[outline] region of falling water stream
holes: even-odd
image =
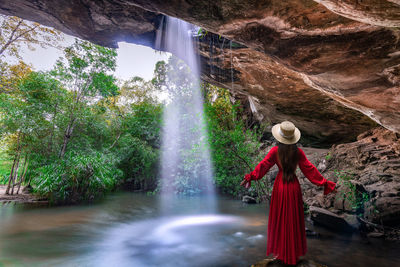
[[[176,18],[166,17],[162,21],[160,26],[163,30],[157,31],[156,46],[172,52],[178,59],[170,60],[166,75],[165,89],[169,94],[169,100],[164,113],[164,126],[162,134],[161,159],[161,171],[160,175],[162,183],[161,193],[162,193],[161,204],[165,214],[169,214],[169,210],[173,205],[177,194],[202,194],[204,213],[215,213],[215,192],[213,184],[213,173],[208,142],[208,138],[203,109],[203,99],[200,88],[200,71],[199,60],[193,37],[197,30],[195,26]]]

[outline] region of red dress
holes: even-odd
[[[272,253],[286,264],[296,264],[300,256],[305,255],[307,251],[304,216],[302,193],[297,177],[289,183],[283,182],[282,175],[282,169],[278,162],[278,146],[274,146],[269,152],[265,158],[256,166],[255,170],[245,176],[246,181],[261,179],[273,165],[277,164],[279,169],[277,176],[274,183],[271,198],[268,221],[267,244],[267,256]],[[320,186],[324,186],[324,195],[333,191],[336,185],[334,182],[329,181],[322,176],[317,169],[306,157],[302,149],[298,148],[299,160],[298,165],[305,176],[314,184]]]

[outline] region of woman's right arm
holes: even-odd
[[[262,178],[276,162],[276,158],[277,146],[274,146],[269,152],[263,160],[257,165],[253,171],[248,174],[245,175],[244,179],[241,184],[241,185],[245,185],[247,180],[248,183],[252,180],[258,180]]]
[[[299,166],[304,175],[308,178],[309,181],[316,185],[320,186],[324,186],[324,195],[328,194],[334,190],[337,184],[326,179],[322,176],[318,170],[307,158],[305,154],[302,149],[298,148],[299,152]]]

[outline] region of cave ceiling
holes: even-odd
[[[178,1],[106,0],[93,1],[81,0],[38,0],[34,1],[20,0],[6,1],[0,0],[0,13],[17,16],[56,28],[66,33],[109,47],[117,47],[117,43],[122,41],[154,47],[156,32],[163,15],[174,16],[199,26],[208,31],[207,35],[198,42],[202,65],[202,78],[211,83],[231,89],[233,95],[252,111],[258,120],[274,123],[287,119],[294,121],[305,135],[313,136],[325,142],[351,141],[360,133],[379,124],[392,131],[400,132],[400,0],[376,1],[372,0],[354,1],[347,0],[301,1],[263,0],[241,1],[228,0],[224,1],[182,0]]]

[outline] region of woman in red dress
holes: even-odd
[[[302,149],[298,148],[296,144],[300,138],[300,132],[291,122],[285,121],[280,124],[275,125],[272,129],[272,134],[279,143],[269,151],[265,158],[261,161],[251,173],[247,174],[241,184],[247,188],[250,186],[251,180],[257,180],[262,178],[273,165],[277,164],[279,171],[274,183],[271,198],[268,220],[267,245],[267,256],[272,253],[277,259],[282,261],[286,264],[296,264],[300,256],[305,255],[307,251],[302,194],[299,182],[295,173],[298,165],[305,176],[314,184],[320,186],[324,186],[324,195],[336,190],[335,189],[336,184],[324,178],[317,169],[306,157]]]

